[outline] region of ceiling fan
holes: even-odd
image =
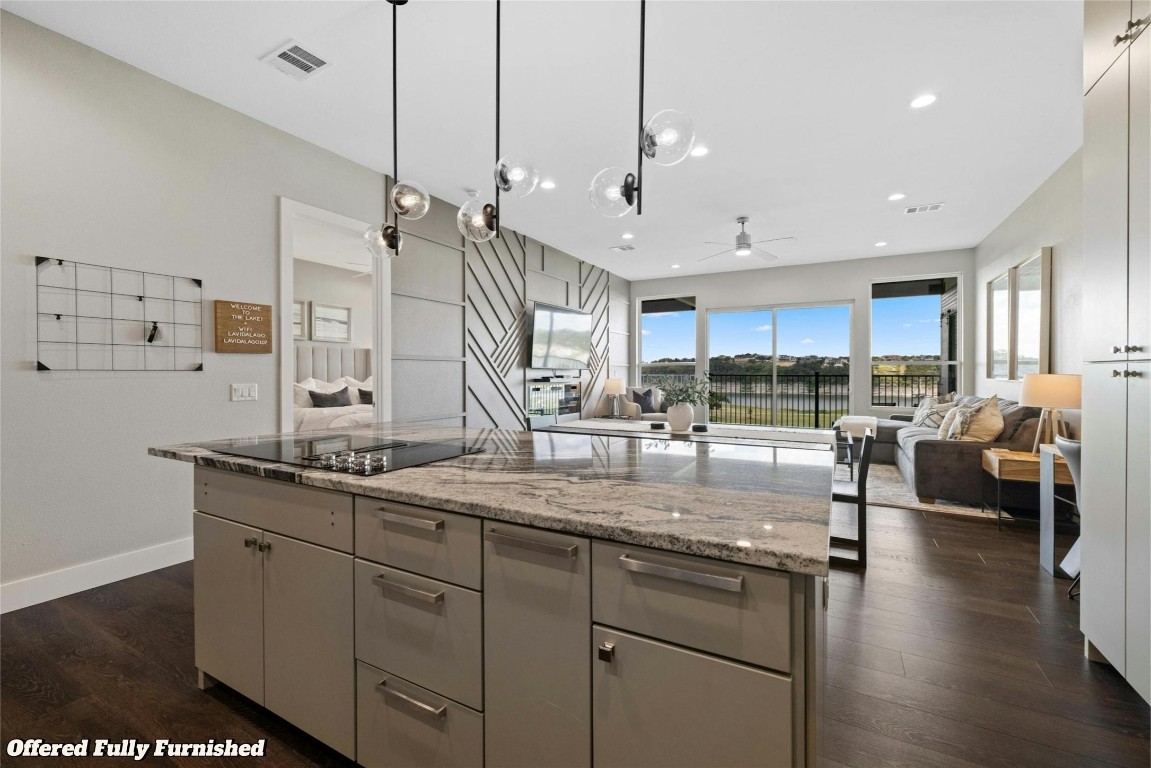
[[[761,248],[755,246],[764,243],[796,239],[793,236],[774,238],[751,242],[751,234],[746,231],[745,226],[749,221],[748,216],[741,216],[736,219],[742,230],[736,236],[735,246],[713,255],[698,260],[703,261],[733,252],[740,257],[750,255],[754,252],[763,259],[770,261],[778,260],[777,256]],[[707,240],[707,244],[728,245],[726,244]]]

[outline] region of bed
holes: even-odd
[[[293,431],[307,431],[348,427],[376,422],[375,411],[370,399],[374,396],[373,384],[371,350],[344,345],[297,342],[295,346],[295,374],[293,390]],[[341,400],[341,393],[346,394],[349,405],[330,405],[325,403]],[[313,392],[336,397],[312,397]]]

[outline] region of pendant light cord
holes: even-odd
[[[644,189],[643,179],[644,107],[645,40],[646,8],[646,0],[640,0],[640,10],[639,77],[639,126],[637,160],[637,179],[636,202],[637,216],[642,214],[642,201]]]
[[[499,239],[502,226],[500,216],[500,182],[498,176],[500,168],[501,83],[501,0],[496,0],[496,60],[495,64],[496,76],[496,88],[495,101],[496,111],[495,134],[495,150],[496,158],[495,165],[497,177],[495,187],[495,208],[496,212],[495,221],[495,237]]]
[[[392,68],[393,144],[393,187],[398,184],[398,108],[397,47],[398,35],[397,20],[398,4],[393,3],[392,56]],[[397,212],[393,217],[395,221],[395,226],[398,233],[399,217]]]

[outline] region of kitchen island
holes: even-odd
[[[195,463],[196,661],[204,685],[220,680],[367,767],[387,765],[587,766],[816,765],[833,458],[830,446],[729,445],[617,437],[376,424],[315,438],[456,445],[479,453],[366,476],[230,455],[269,438],[246,438],[149,449],[152,455]]]

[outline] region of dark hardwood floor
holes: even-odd
[[[1051,578],[1038,567],[1038,531],[1033,524],[1008,525],[998,532],[993,523],[875,507],[869,509],[869,560],[866,572],[846,567],[832,570],[828,625],[828,686],[825,704],[825,752],[828,768],[886,766],[1140,766],[1149,766],[1149,707],[1111,669],[1083,659],[1077,604],[1066,597],[1068,582]],[[187,563],[8,614],[0,618],[0,738],[82,739],[268,740],[266,766],[345,766],[350,762],[221,685],[202,693],[196,688],[192,640],[192,568]],[[251,758],[149,760],[148,765],[253,765]],[[14,765],[100,765],[98,759],[1,759]]]

